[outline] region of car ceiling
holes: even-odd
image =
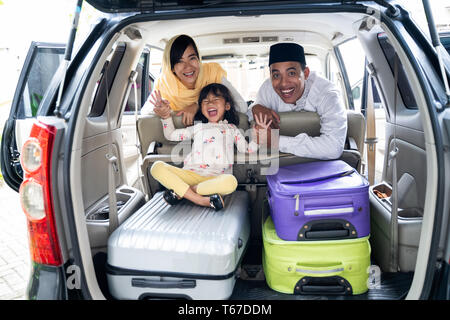
[[[162,48],[171,37],[177,34],[187,34],[194,38],[202,55],[223,54],[229,53],[236,54],[253,54],[262,55],[267,54],[270,46],[275,42],[242,43],[242,37],[268,37],[278,36],[277,42],[285,41],[298,43],[303,45],[307,53],[320,55],[334,46],[355,36],[354,26],[358,27],[365,15],[357,13],[325,13],[323,14],[292,14],[276,15],[216,17],[179,20],[154,21],[136,24],[148,44]],[[224,39],[240,38],[240,43],[224,45]]]

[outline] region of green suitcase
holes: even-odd
[[[263,225],[263,267],[268,286],[273,290],[289,294],[330,294],[355,295],[365,293],[368,289],[368,274],[370,263],[370,245],[367,237],[354,239],[330,241],[285,241],[278,237],[271,217],[268,217]]]

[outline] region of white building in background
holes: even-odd
[[[68,39],[71,26],[76,5],[77,0],[1,0],[0,6],[0,110],[12,100],[19,76],[30,45],[32,41],[40,42],[59,43],[65,43]],[[77,30],[77,39],[85,37],[92,23],[100,15],[94,8],[84,1],[80,18],[79,27]],[[3,124],[4,123],[0,123],[0,128]]]
[[[433,16],[438,32],[446,32],[450,31],[450,0],[429,0],[432,10]],[[425,14],[424,12],[422,0],[399,0],[400,3],[411,13],[412,19],[418,23],[424,32],[428,33],[428,26]]]
[[[1,72],[0,79],[0,107],[12,99],[14,92],[22,66],[20,59],[19,53],[14,51],[14,49],[3,46],[4,47],[0,46],[0,68]]]
[[[439,10],[439,11],[440,12],[436,13],[437,17],[435,17],[435,22],[439,33],[440,32],[450,32],[450,0],[449,0],[447,4],[443,7],[443,10]]]

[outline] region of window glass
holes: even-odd
[[[138,63],[136,70],[138,74],[136,81],[137,89],[137,100],[138,98],[137,107],[139,111],[142,108],[153,90],[154,85],[155,81],[161,72],[161,66],[163,54],[163,51],[157,48],[146,48],[142,54]],[[130,91],[125,109],[125,112],[134,112],[135,106],[134,100],[135,98],[134,87],[133,85]],[[147,78],[143,78],[144,72]]]
[[[450,4],[449,0],[431,0],[429,2],[435,24],[438,32],[446,32],[450,31]],[[429,30],[428,23],[426,17],[422,0],[397,0],[396,2],[407,10],[411,18],[418,26],[424,33],[427,36],[431,39],[429,35]]]
[[[109,95],[118,69],[125,52],[126,48],[126,43],[118,43],[113,45],[113,51],[107,59],[106,61],[99,79],[97,82],[93,97],[91,108],[89,112],[89,117],[97,117],[102,115],[105,109],[107,102],[107,95]]]
[[[49,84],[63,58],[64,50],[63,48],[37,48],[34,55],[29,72],[26,79],[22,94],[19,101],[19,105],[17,117],[20,119],[25,118],[35,117],[40,103]]]
[[[345,92],[345,87],[340,70],[336,61],[336,59],[333,55],[329,55],[328,68],[329,66],[328,73],[328,79],[339,89],[341,94],[340,95],[341,100],[345,107],[347,104],[342,100],[344,100]]]
[[[329,61],[329,70],[328,79],[332,82],[339,88],[341,87],[341,79],[340,72],[335,59],[333,55],[332,57],[330,54]]]
[[[240,60],[218,61],[227,72],[227,78],[246,101],[254,101],[260,86],[268,78],[270,74],[268,66],[268,58],[261,58],[256,58],[244,59]]]
[[[270,77],[270,71],[268,65],[268,57],[248,56],[240,58],[234,57],[227,59],[208,60],[204,59],[203,62],[216,62],[220,64],[227,73],[227,78],[246,101],[254,101],[258,91],[263,82]],[[316,55],[307,55],[306,60],[307,64],[311,71],[317,71],[318,74],[323,75],[323,65]]]
[[[270,77],[268,62],[268,56],[264,57],[250,55],[243,57],[235,57],[216,59],[204,59],[202,56],[202,62],[208,63],[213,62],[219,63],[227,73],[227,78],[246,101],[255,101],[258,90],[264,81]],[[150,48],[150,63],[149,70],[150,74],[149,89],[150,94],[153,87],[153,79],[157,79],[161,72],[161,64],[163,57],[163,51],[156,48]],[[308,66],[312,71],[316,71],[319,75],[323,76],[323,65],[318,57],[314,55],[306,55],[306,61]]]
[[[382,177],[384,165],[385,151],[385,147],[386,143],[385,138],[386,114],[385,109],[382,103],[379,95],[374,81],[371,81],[372,87],[373,101],[373,105],[375,117],[375,130],[378,141],[376,144],[375,165],[375,169],[374,184],[378,183],[382,181]]]
[[[365,106],[362,106],[364,76],[366,72],[365,68],[366,64],[366,55],[358,39],[356,38],[339,45],[339,49],[345,67],[349,83],[351,87],[355,112],[362,112]],[[385,146],[385,125],[386,119],[385,114],[385,110],[383,106],[374,81],[370,81],[372,88],[374,113],[375,117],[375,135],[378,139],[378,143],[376,144],[375,161],[375,173],[374,180],[376,184],[382,180],[382,176],[384,164]],[[365,172],[362,173],[367,177],[368,175],[368,165],[367,152],[364,153]]]
[[[449,54],[450,56],[450,33],[448,33],[440,37],[440,40],[442,44],[446,50]]]
[[[361,107],[362,87],[364,72],[365,64],[365,54],[359,40],[356,38],[351,40],[347,41],[339,46],[339,48],[346,71],[348,79],[352,92],[354,104],[354,109],[359,112],[361,111]]]
[[[153,74],[154,79],[158,78],[161,72],[163,55],[163,51],[159,49],[155,48],[151,48],[150,51],[150,72],[152,76]]]
[[[158,48],[150,48],[149,64],[148,85],[148,93],[146,98],[147,100],[149,96],[153,90],[156,79],[160,76],[162,70],[163,50],[162,50]]]
[[[324,72],[324,66],[323,64],[317,56],[313,55],[306,55],[305,59],[306,59],[307,66],[309,67],[310,71],[314,71],[315,72],[322,77],[325,77]]]
[[[137,74],[136,83],[132,84],[131,88],[125,108],[125,112],[135,112],[135,105],[137,106],[137,110],[140,110],[142,107],[142,102],[141,97],[144,91],[142,86],[146,82],[143,79],[143,75],[145,71],[146,53],[143,53],[140,58],[140,59],[136,68]],[[137,100],[135,104],[135,84],[136,86],[136,92]]]
[[[418,108],[408,79],[402,64],[397,54],[385,34],[382,33],[378,35],[378,39],[383,52],[389,64],[391,70],[394,75],[395,67],[395,60],[397,60],[398,66],[398,79],[397,84],[400,94],[400,96],[406,108],[411,109],[416,109]]]

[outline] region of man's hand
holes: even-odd
[[[196,113],[197,113],[199,107],[197,103],[194,103],[186,107],[181,111],[179,111],[176,115],[178,116],[183,115],[182,122],[185,126],[188,126],[193,125],[193,121]]]
[[[155,90],[151,96],[149,100],[154,106],[154,113],[156,114],[163,119],[168,119],[171,115],[171,110],[169,101],[162,98],[159,90]]]
[[[264,116],[261,114],[256,114],[255,116],[255,120],[256,124],[253,128],[255,137],[258,144],[267,144],[267,143],[270,139],[270,133],[271,131],[270,126],[272,122],[272,120],[267,121],[267,117],[266,113]]]
[[[279,116],[274,110],[270,109],[258,104],[256,104],[252,109],[253,117],[256,122],[256,115],[262,116],[266,116],[268,120],[272,120],[271,124],[271,128],[274,129],[279,129],[280,118]]]

